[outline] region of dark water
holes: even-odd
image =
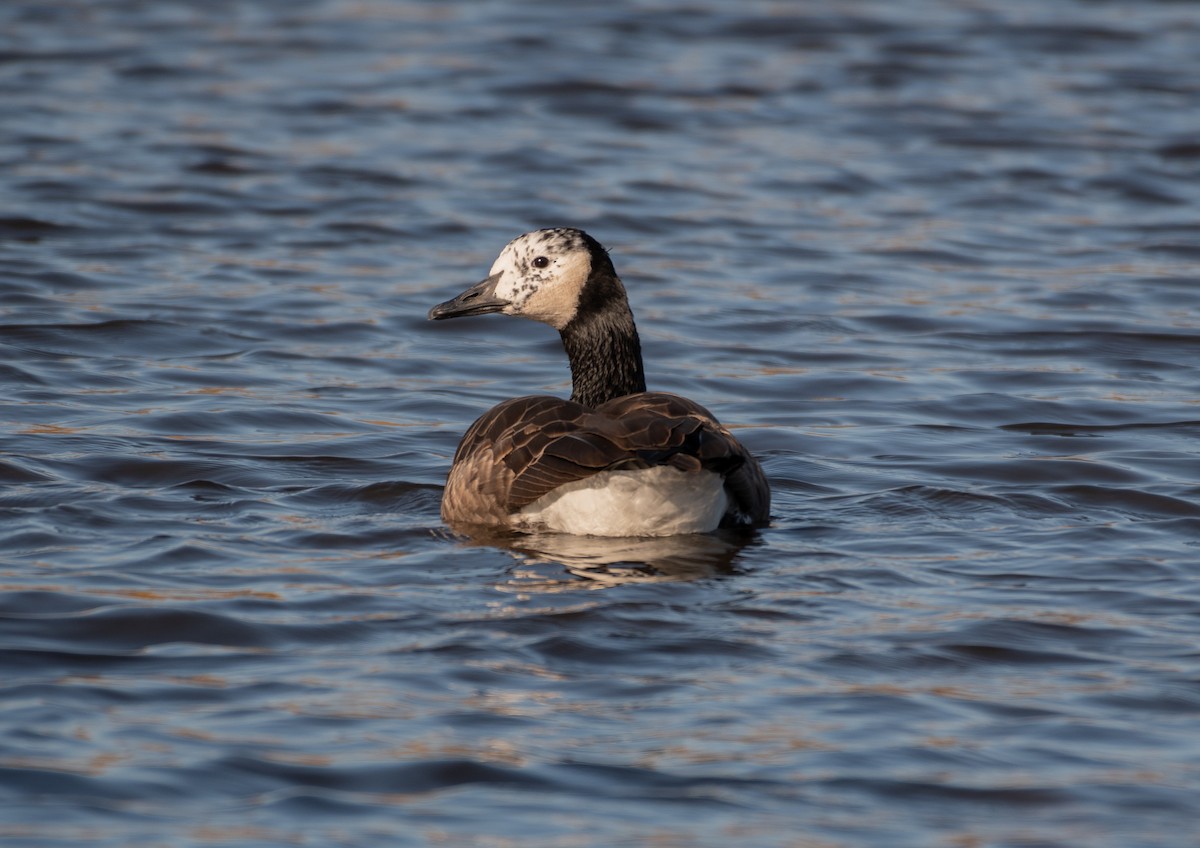
[[[1200,824],[1200,14],[1183,2],[650,2],[646,3],[8,2],[0,6],[0,834],[4,846],[1121,846],[1194,846]],[[762,458],[775,490],[774,525],[743,547],[721,537],[648,543],[531,538],[522,550],[453,538],[438,522],[439,489],[459,434],[489,404],[513,394],[568,391],[565,363],[547,328],[499,318],[430,325],[425,310],[481,277],[504,242],[527,228],[582,225],[611,247],[640,319],[652,387],[683,392],[716,410]]]

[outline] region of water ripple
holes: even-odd
[[[785,845],[1189,845],[1198,786],[1195,541],[1200,537],[1196,267],[1195,25],[1186,3],[1098,4],[863,2],[826,10],[761,2],[579,5],[566,27],[538,0],[484,4],[94,2],[80,8],[15,0],[2,7],[0,234],[0,837],[6,846],[568,844]],[[774,489],[772,525],[758,535],[650,540],[454,536],[439,521],[440,489],[460,432],[489,405],[517,394],[567,391],[569,374],[552,330],[502,318],[429,326],[427,307],[480,278],[504,242],[527,227],[583,225],[610,247],[637,313],[651,387],[684,393],[715,410],[762,459]]]

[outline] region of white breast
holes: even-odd
[[[729,504],[720,475],[709,472],[686,473],[667,466],[646,469],[603,472],[551,491],[513,516],[513,524],[523,529],[544,529],[556,532],[600,536],[660,536],[708,532],[716,529]]]

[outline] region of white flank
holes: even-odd
[[[708,532],[716,529],[726,509],[728,501],[721,476],[711,472],[685,473],[667,465],[648,469],[602,472],[584,480],[562,486],[522,509],[512,520],[519,527],[582,535],[607,536],[663,536]]]

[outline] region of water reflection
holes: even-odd
[[[735,560],[740,551],[756,542],[758,535],[729,532],[661,537],[597,537],[552,533],[518,534],[489,530],[460,533],[460,541],[467,546],[488,546],[504,549],[519,562],[498,587],[518,591],[557,591],[581,588],[582,581],[588,581],[592,588],[624,584],[690,581],[736,574]]]

